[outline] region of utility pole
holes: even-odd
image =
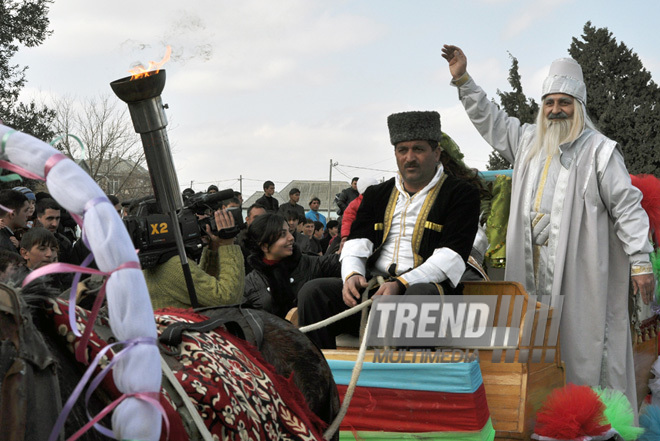
[[[328,197],[328,201],[327,218],[328,222],[330,219],[330,215],[332,203],[332,195],[331,197],[332,191],[332,167],[338,165],[338,162],[334,162],[334,164],[332,159],[330,159],[329,176]]]
[[[242,175],[239,175],[239,191],[241,194],[241,196],[243,192],[242,185]]]

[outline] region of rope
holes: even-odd
[[[368,294],[371,289],[377,284],[381,286],[386,282],[382,276],[376,276],[371,279],[367,288],[363,291],[362,296],[362,302],[366,302],[368,299]],[[364,338],[365,332],[367,328],[367,324],[369,313],[367,309],[363,309],[362,312],[359,331],[359,341],[362,342]]]
[[[373,299],[369,299],[353,307],[321,321],[299,328],[299,332],[305,333],[313,331],[327,326],[354,314],[366,308],[371,305]],[[363,297],[375,286],[378,281],[375,277],[369,281],[368,285],[363,294]]]
[[[349,384],[339,411],[332,423],[324,433],[323,436],[325,440],[330,440],[338,430],[343,419],[346,415],[360,375],[366,353],[367,341],[364,337],[364,331],[369,328],[371,314],[367,312],[367,308],[373,303],[373,299],[368,299],[368,293],[378,284],[384,283],[383,277],[378,276],[371,279],[368,284],[362,295],[362,302],[354,307],[319,322],[298,329],[304,333],[316,330],[336,322],[357,312],[362,311],[360,330],[360,346]]]
[[[366,355],[367,339],[363,339],[361,343],[356,361],[346,393],[340,409],[332,424],[331,424],[323,435],[325,440],[329,440],[334,436],[347,412],[349,406],[361,372],[364,359]],[[369,313],[367,320],[367,330],[369,325],[371,315]],[[371,298],[367,302],[372,303]]]
[[[195,406],[191,401],[188,395],[161,355],[161,365],[162,371],[174,390],[179,396],[188,412],[199,434],[204,441],[213,441],[213,437],[209,431]]]

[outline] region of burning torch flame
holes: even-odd
[[[150,61],[148,67],[145,67],[141,64],[129,70],[129,72],[132,75],[130,79],[132,81],[141,78],[147,77],[158,73],[162,65],[166,63],[169,59],[171,54],[171,46],[166,46],[166,52],[162,60],[158,62]]]

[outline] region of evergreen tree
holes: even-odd
[[[573,38],[569,51],[570,55],[581,65],[587,89],[587,112],[595,124],[605,135],[619,143],[622,149],[628,171],[633,174],[646,173],[660,176],[660,97],[660,91],[657,84],[651,79],[651,75],[643,66],[639,57],[622,43],[618,44],[616,40],[606,28],[597,28],[586,22],[581,39]]]
[[[512,168],[512,164],[506,160],[503,156],[499,154],[499,152],[493,150],[489,155],[488,162],[486,166],[486,170],[504,170]]]
[[[18,102],[19,95],[25,84],[25,73],[27,68],[11,64],[11,59],[19,49],[19,44],[29,47],[33,47],[42,43],[52,32],[48,29],[49,23],[47,15],[51,0],[26,0],[22,1],[8,0],[0,0],[0,119],[3,123],[16,129],[30,134],[40,139],[49,140],[53,135],[50,124],[55,115],[54,111],[46,107],[37,105],[34,101],[26,104]]]
[[[500,105],[506,112],[510,116],[518,118],[521,123],[534,123],[539,108],[537,103],[532,99],[528,99],[524,93],[522,88],[521,79],[518,69],[518,61],[514,56],[509,53],[512,62],[509,74],[508,81],[514,91],[510,92],[503,92],[498,89],[497,94],[500,100]],[[496,151],[490,153],[487,169],[494,170],[511,169],[512,165]]]

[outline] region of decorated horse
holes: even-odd
[[[99,270],[56,264],[30,273],[22,292],[0,284],[1,336],[0,432],[12,440],[61,439],[107,439],[144,440],[173,439],[322,439],[322,431],[336,414],[340,403],[332,374],[321,352],[290,323],[262,312],[237,308],[214,308],[197,311],[174,309],[153,312],[135,250],[121,220],[103,192],[75,163],[45,143],[0,124],[0,166],[34,179],[44,179],[51,195],[78,220]],[[89,311],[76,305],[77,289],[71,290],[68,300],[47,287],[41,276],[60,271],[81,272],[104,277],[104,283],[81,294],[93,300]]]

